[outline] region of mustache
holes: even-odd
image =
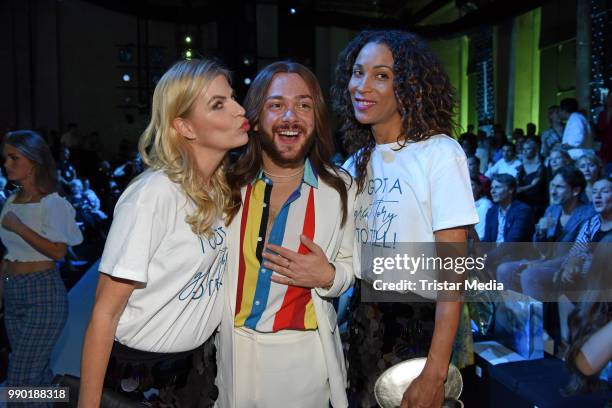
[[[303,133],[307,133],[306,132],[305,126],[299,123],[294,123],[296,124],[284,124],[273,126],[272,130],[275,134],[276,133],[283,131],[298,131]]]

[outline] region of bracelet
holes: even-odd
[[[331,280],[322,286],[322,288],[326,289],[330,288],[333,284],[335,280],[335,272],[336,270],[335,265],[330,262],[329,261],[329,265],[331,265],[334,271],[334,275]]]

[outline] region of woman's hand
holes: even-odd
[[[264,251],[262,255],[266,260],[263,264],[264,267],[273,271],[277,274],[271,277],[271,281],[281,284],[290,285],[308,288],[322,287],[324,288],[332,285],[335,275],[335,268],[331,265],[322,249],[305,235],[300,235],[301,243],[310,251],[306,254],[301,254],[291,250],[273,244],[269,244],[265,247],[273,252]]]
[[[401,404],[401,408],[440,408],[444,399],[444,379],[427,378],[426,374],[422,373],[414,379],[404,393]]]
[[[10,211],[8,211],[2,220],[2,226],[6,229],[13,232],[16,232],[24,225],[20,219],[14,212]]]
[[[558,272],[555,276],[553,280],[555,282],[559,281],[563,283],[573,283],[575,278],[581,273],[582,269],[582,259],[575,257],[569,257],[563,269]]]

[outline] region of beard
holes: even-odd
[[[286,154],[280,151],[274,140],[274,136],[264,133],[260,133],[261,146],[263,151],[274,163],[280,167],[291,167],[301,165],[306,157],[309,153],[314,143],[314,131],[310,134],[305,136],[305,140],[299,150],[292,152],[291,157],[286,157]],[[306,135],[306,129],[298,124],[299,125],[287,126],[279,126],[272,129],[273,134],[277,133],[281,131],[292,130],[298,131],[302,134]]]

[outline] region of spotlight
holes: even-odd
[[[289,12],[291,15],[295,15],[297,12],[296,8],[291,7],[289,10]]]
[[[186,52],[185,50],[185,58],[190,59],[192,58],[192,52],[191,50],[187,50]]]
[[[248,78],[245,78],[243,82],[244,82],[244,84],[248,86],[249,85],[250,85],[252,81],[251,80],[251,79],[247,77]]]
[[[251,64],[251,60],[247,57],[244,57],[243,62],[243,64],[249,66]]]
[[[192,40],[190,36],[186,36],[185,38],[185,42],[187,43],[191,43]]]
[[[122,76],[122,80],[125,82],[129,82],[131,79],[130,75],[129,74],[125,74]]]

